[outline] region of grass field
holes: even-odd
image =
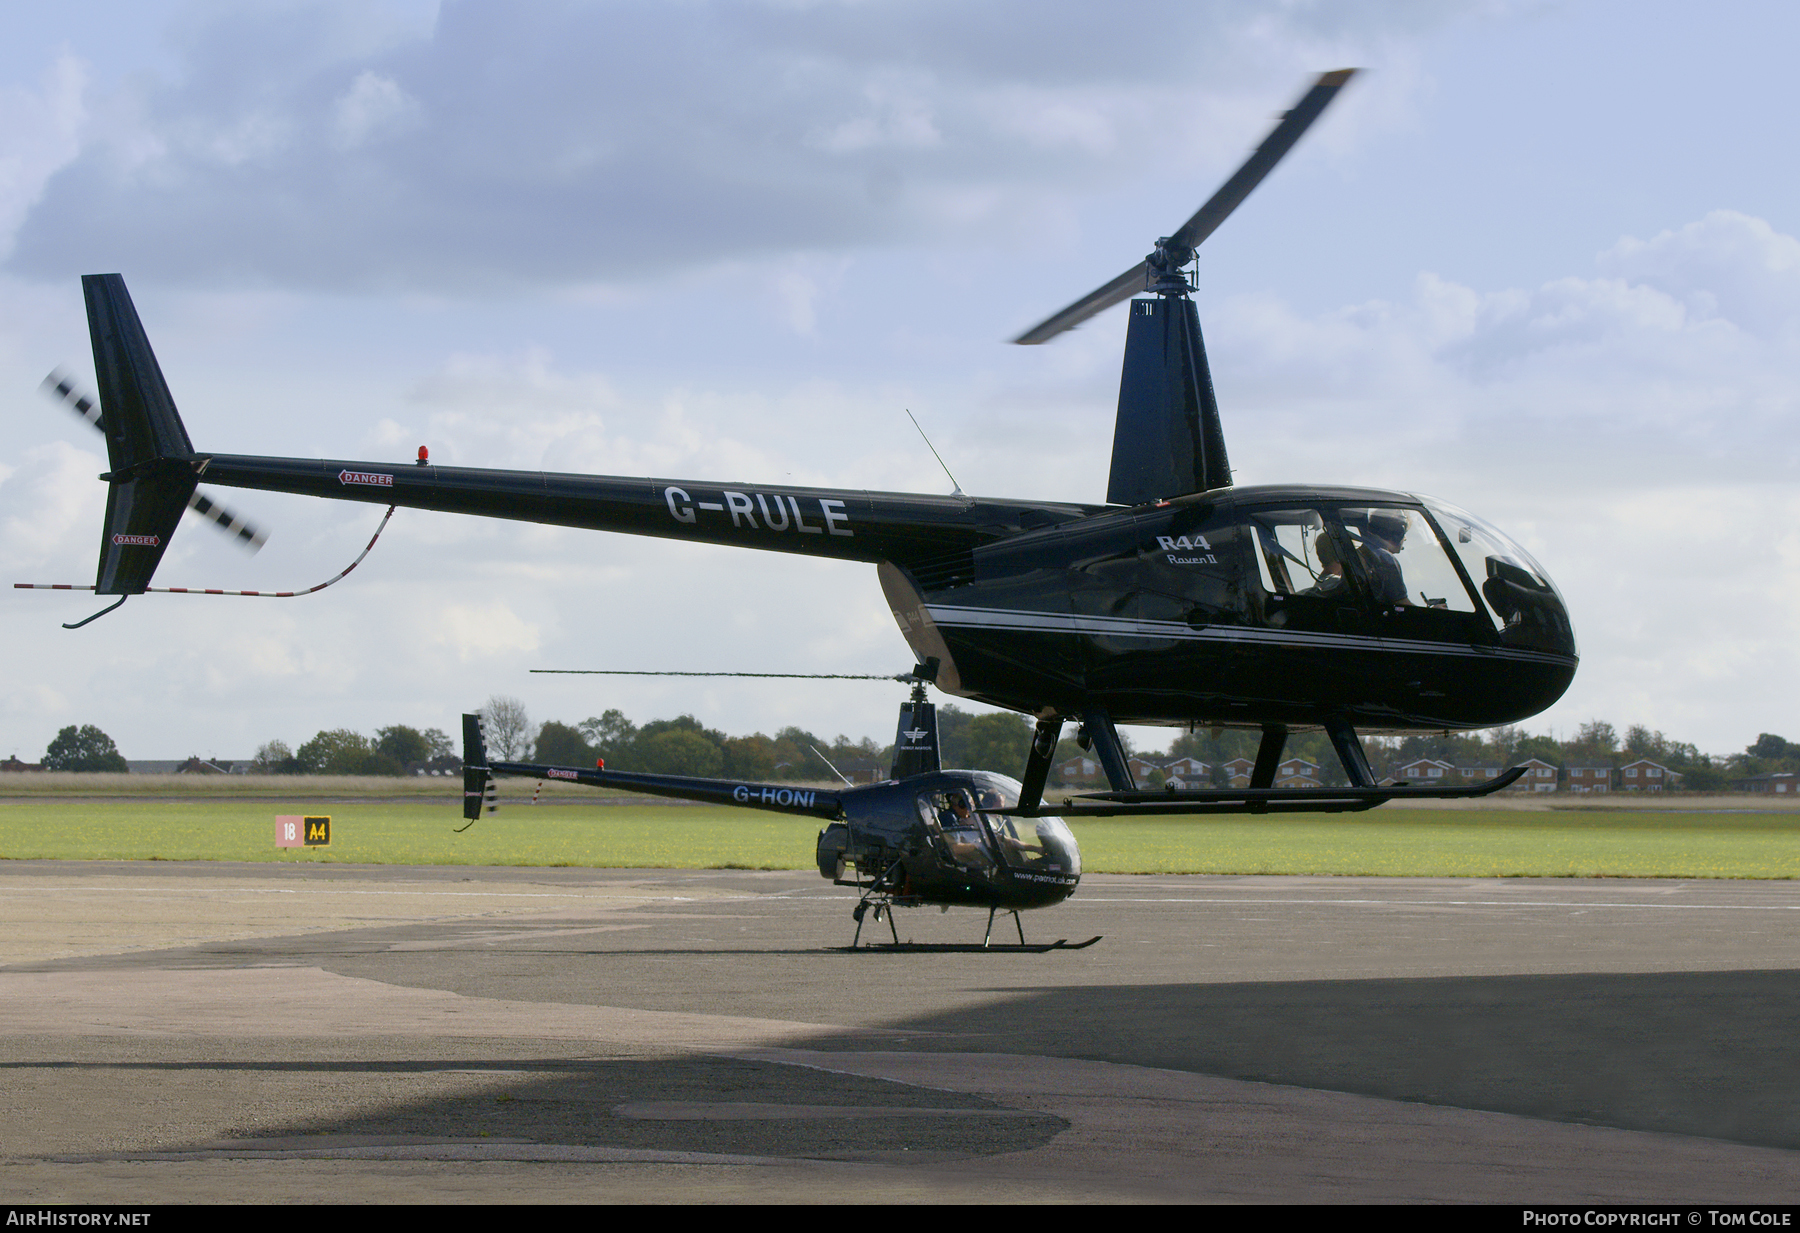
[[[711,807],[511,804],[459,835],[460,813],[452,806],[404,799],[365,802],[72,800],[44,798],[0,802],[0,859],[129,859],[685,868],[811,869],[818,824],[806,819]],[[1329,817],[1091,820],[1075,827],[1087,872],[1286,874],[1485,877],[1508,876],[1792,878],[1800,875],[1800,814],[1621,809],[1540,811],[1409,808]],[[276,814],[330,814],[334,838],[330,849],[275,849]]]

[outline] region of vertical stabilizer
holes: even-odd
[[[890,778],[900,779],[919,774],[936,773],[941,767],[938,730],[934,704],[927,700],[924,684],[916,684],[909,700],[901,703]]]
[[[1222,429],[1196,309],[1186,295],[1133,299],[1123,364],[1107,503],[1129,506],[1231,485]]]
[[[139,594],[146,589],[196,486],[193,449],[121,276],[112,274],[82,277],[109,458],[107,511],[95,588],[98,594]]]
[[[479,714],[463,714],[463,762],[464,784],[463,817],[472,821],[480,817],[485,804],[488,812],[496,812],[497,804],[492,798],[494,794],[494,782],[489,772],[481,721]]]

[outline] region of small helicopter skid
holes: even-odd
[[[1013,917],[1019,938],[1019,943],[996,943],[991,939],[996,914],[1003,909],[990,907],[986,931],[982,943],[925,943],[899,940],[893,914],[894,906],[919,906],[919,900],[882,898],[864,900],[852,911],[857,923],[856,937],[849,946],[832,948],[845,953],[956,953],[1039,954],[1062,950],[1083,950],[1102,940],[1102,934],[1077,943],[1061,938],[1054,942],[1033,944],[1025,942],[1018,910],[1006,909]],[[885,918],[890,925],[891,941],[860,944],[860,935],[865,919],[871,909],[877,923]]]
[[[1018,909],[990,906],[986,929],[982,943],[924,943],[899,940],[894,914],[894,907],[919,907],[927,902],[922,896],[893,893],[895,875],[903,876],[901,862],[897,862],[876,879],[867,883],[838,879],[835,884],[859,887],[864,892],[852,912],[857,928],[851,945],[834,949],[845,952],[918,953],[1021,953],[1038,954],[1056,950],[1078,950],[1090,947],[1103,939],[1101,934],[1076,944],[1062,938],[1052,943],[1030,944],[1024,938],[1021,918]],[[994,943],[992,935],[996,914],[1003,910],[1011,913],[1019,939],[1019,943]],[[885,919],[890,927],[891,942],[860,944],[860,936],[866,920],[871,914],[877,923]],[[949,905],[943,904],[940,909],[947,912]]]

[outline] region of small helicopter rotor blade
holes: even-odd
[[[529,671],[534,674],[613,675],[753,678],[772,679],[888,680],[910,683],[918,679],[915,673],[881,675],[859,674],[812,674],[790,673],[725,672],[622,670],[534,669]]]
[[[1012,340],[1017,345],[1041,344],[1106,309],[1129,298],[1146,287],[1149,273],[1148,261],[1141,261],[1136,266]]]
[[[1297,104],[1285,114],[1275,128],[1239,170],[1170,238],[1174,245],[1193,249],[1202,244],[1282,159],[1355,73],[1356,69],[1342,69],[1322,74]]]
[[[268,533],[255,527],[199,491],[189,496],[188,507],[233,537],[253,554],[261,550],[268,538]],[[88,423],[104,434],[106,428],[99,405],[76,386],[72,378],[60,369],[54,369],[44,380],[40,388],[49,395],[63,402]]]
[[[1357,70],[1343,69],[1322,74],[1236,173],[1172,236],[1162,243],[1175,250],[1192,250],[1204,242],[1281,160]],[[1147,287],[1150,272],[1148,259],[1012,340],[1022,345],[1041,344]]]

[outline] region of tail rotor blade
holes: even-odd
[[[79,391],[70,377],[59,369],[54,369],[44,380],[40,388],[50,396],[64,402],[77,414],[98,430],[104,433],[105,427],[100,408],[95,401]]]
[[[268,533],[251,525],[201,492],[197,491],[190,496],[188,507],[201,516],[211,521],[222,530],[233,537],[253,554],[261,550],[268,538]]]
[[[268,538],[268,534],[197,490],[189,498],[188,507],[233,537],[253,554],[261,550]],[[45,378],[40,388],[46,393],[64,403],[75,413],[102,433],[106,431],[105,422],[98,403],[81,391],[72,378],[60,369],[55,369]]]

